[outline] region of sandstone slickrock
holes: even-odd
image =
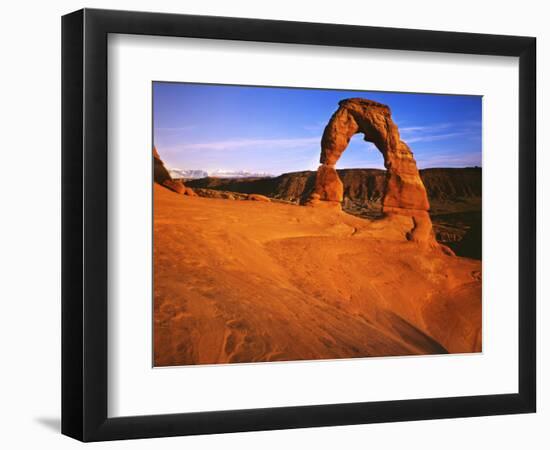
[[[230,200],[246,200],[248,194],[244,194],[233,192],[217,190],[213,189],[195,188],[194,191],[196,195],[200,197],[211,198],[223,199]]]
[[[386,169],[385,188],[382,204],[382,210],[387,215],[404,215],[412,218],[413,226],[407,236],[408,240],[436,245],[430,217],[428,213],[430,207],[426,191],[418,170],[411,150],[400,138],[398,128],[391,118],[391,112],[388,106],[371,100],[359,98],[351,98],[339,102],[339,108],[332,116],[324,131],[321,142],[321,157],[313,195],[307,204],[311,206],[322,206],[324,201],[339,204],[343,201],[343,185],[336,172],[335,165],[347,147],[352,136],[362,132],[365,141],[374,143],[383,156]]]
[[[463,353],[482,351],[481,261],[467,258],[451,258],[423,246],[407,245],[391,222],[409,223],[410,218],[394,215],[386,221],[369,220],[320,208],[309,208],[276,202],[231,201],[215,198],[198,198],[182,201],[180,196],[154,183],[154,360],[155,366],[325,359],[454,352]]]
[[[248,194],[247,199],[252,201],[271,202],[271,200],[267,197],[263,195],[257,194]]]
[[[153,148],[154,172],[154,182],[155,182],[175,192],[183,195],[192,196],[196,196],[192,188],[186,187],[182,181],[178,179],[173,179],[168,171],[165,166],[155,146]]]

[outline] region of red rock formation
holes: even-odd
[[[271,202],[271,199],[263,195],[259,194],[248,194],[247,196],[247,200],[256,201],[267,202]]]
[[[318,169],[316,179],[314,192],[309,203],[316,206],[327,206],[341,209],[341,202],[343,198],[344,187],[335,169],[334,164],[323,164]],[[328,205],[320,202],[328,202]]]
[[[195,192],[190,188],[185,186],[181,180],[173,179],[170,175],[159,155],[155,147],[153,147],[154,171],[154,182],[155,182],[177,193],[190,196],[196,196]]]
[[[192,188],[186,187],[185,188],[184,195],[190,196],[192,197],[196,197],[198,196],[194,191]],[[182,180],[178,180],[181,182],[182,185],[184,183],[180,181]]]
[[[332,116],[324,131],[321,143],[322,149],[320,161],[322,165],[318,169],[314,193],[307,204],[311,206],[324,206],[324,202],[340,204],[343,199],[343,186],[334,166],[348,145],[353,134],[364,133],[364,141],[373,142],[383,155],[386,169],[385,189],[382,205],[383,212],[388,215],[403,215],[411,217],[414,225],[407,237],[411,241],[435,243],[431,220],[428,213],[430,207],[425,187],[421,179],[411,150],[400,138],[398,128],[391,118],[391,112],[388,106],[367,99],[353,98],[340,101],[338,110]]]

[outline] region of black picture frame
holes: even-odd
[[[342,425],[536,412],[536,90],[536,38],[529,37],[477,34],[234,18],[84,9],[62,17],[62,433],[83,441],[92,441]],[[287,407],[109,418],[107,414],[108,385],[107,374],[107,239],[108,235],[107,220],[107,37],[109,33],[200,38],[385,49],[509,56],[519,57],[519,283],[519,392],[492,395]]]

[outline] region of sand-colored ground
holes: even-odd
[[[481,261],[448,256],[439,251],[406,241],[404,236],[411,223],[404,217],[373,221],[334,211],[285,204],[182,196],[155,184],[154,191],[154,361],[156,366],[340,358],[396,355],[476,352],[481,350]]]

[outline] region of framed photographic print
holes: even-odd
[[[535,412],[536,399],[535,323],[535,135],[535,38],[523,37],[86,9],[62,17],[63,188],[62,433],[84,441],[93,441]]]

